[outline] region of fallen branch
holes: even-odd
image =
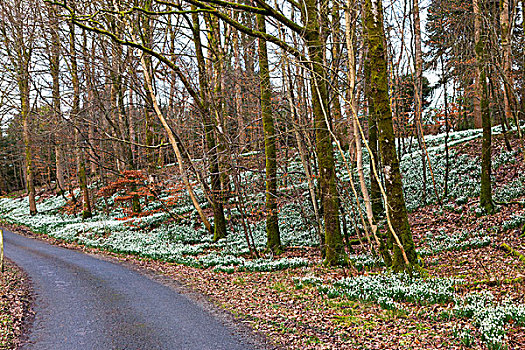
[[[522,207],[524,207],[525,205],[525,201],[516,201],[502,202],[496,201],[494,200],[493,202],[498,205],[508,206],[514,204],[516,204]]]
[[[524,282],[525,280],[524,276],[519,276],[521,277],[513,278],[508,278],[500,280],[493,279],[479,280],[471,282],[467,284],[462,285],[462,287],[466,287],[468,288],[477,286],[481,285],[492,286],[497,286],[505,284],[519,284]]]
[[[500,248],[508,252],[518,258],[521,262],[525,264],[525,255],[516,250],[507,244],[505,243],[504,243],[500,245]]]

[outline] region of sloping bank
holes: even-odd
[[[147,229],[152,222],[163,222],[169,218],[166,213],[158,213],[139,218],[121,218],[122,214],[114,212],[109,215],[99,214],[87,220],[74,216],[63,214],[59,211],[66,203],[62,197],[55,196],[37,200],[38,214],[30,217],[27,197],[17,198],[0,198],[0,218],[10,224],[27,226],[34,233],[46,235],[61,240],[117,253],[130,254],[200,268],[213,268],[219,271],[231,272],[236,271],[269,271],[308,266],[308,260],[300,258],[262,259],[250,259],[243,257],[250,253],[242,232],[233,232],[225,239],[214,244],[202,228],[195,228],[191,222],[184,224],[163,224],[153,229]],[[260,230],[254,230],[255,242],[261,251],[265,243]]]

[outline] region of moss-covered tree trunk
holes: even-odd
[[[319,171],[319,182],[325,228],[325,265],[335,265],[341,262],[345,255],[340,226],[339,209],[339,202],[336,179],[335,164],[331,135],[329,130],[330,124],[330,117],[329,102],[323,56],[326,45],[322,40],[320,33],[319,15],[316,0],[305,0],[306,14],[306,31],[305,36],[307,49],[311,65],[311,80],[312,102],[316,140],[316,148]],[[318,6],[327,6],[326,0]]]
[[[9,59],[12,66],[16,71],[16,82],[19,90],[20,98],[20,116],[22,124],[22,135],[24,146],[25,168],[25,183],[28,195],[30,215],[37,215],[37,210],[35,196],[34,178],[31,146],[30,127],[29,119],[30,117],[30,75],[29,70],[31,59],[33,42],[29,37],[26,42],[23,27],[16,27],[11,28],[13,31],[12,36],[18,39],[15,45],[11,40],[9,36],[4,32],[0,38],[4,47],[13,49],[7,51],[9,55]]]
[[[50,39],[47,48],[49,57],[50,71],[52,82],[52,104],[55,127],[54,134],[55,158],[56,172],[57,194],[62,194],[65,188],[64,163],[64,152],[62,143],[63,143],[61,132],[62,119],[61,110],[60,81],[60,52],[61,50],[57,14],[52,5],[48,5],[47,8],[49,20]]]
[[[155,124],[154,120],[155,118],[153,108],[153,103],[150,95],[146,94],[145,99],[145,105],[143,110],[145,121],[145,139],[146,145],[151,146],[155,145]],[[141,39],[144,46],[149,47],[153,46],[152,39],[153,34],[152,32],[149,17],[145,16],[142,22],[142,31]],[[155,171],[160,162],[155,153],[155,148],[147,148],[145,151],[148,171],[153,172]],[[150,56],[144,56],[144,59],[150,73],[152,77],[152,61]],[[149,0],[144,3],[145,10],[151,10],[151,1]],[[144,88],[147,92],[147,83],[144,81]]]
[[[230,176],[232,172],[231,163],[231,150],[229,146],[230,142],[227,136],[227,130],[225,120],[226,109],[227,111],[225,92],[223,88],[225,75],[227,58],[224,45],[221,34],[223,27],[217,17],[206,14],[204,18],[206,22],[208,35],[208,41],[210,48],[208,51],[208,58],[211,63],[210,67],[211,73],[210,79],[213,87],[213,92],[209,94],[210,98],[207,103],[211,108],[213,114],[212,119],[214,122],[214,131],[216,138],[216,144],[221,183],[221,189],[220,200],[224,200],[231,189]],[[230,38],[224,38],[226,42]]]
[[[29,93],[29,77],[28,66],[20,67],[21,74],[20,74],[18,83],[21,100],[21,114],[25,152],[26,170],[26,181],[29,203],[30,215],[36,215],[37,211],[35,195],[34,177],[32,159],[31,143],[29,125]]]
[[[473,107],[473,111],[474,127],[478,129],[482,127],[482,121],[481,100],[482,98],[480,94],[482,89],[481,82],[479,79],[481,74],[480,69],[480,65],[476,63],[475,67],[474,88],[474,94],[472,103]],[[474,36],[475,44],[477,44],[481,37],[481,19],[479,13],[480,8],[479,5],[479,0],[473,0],[474,22]],[[476,47],[474,45],[474,55],[477,57]]]
[[[75,27],[71,22],[69,25],[69,34],[70,70],[73,88],[73,101],[71,111],[71,116],[74,121],[79,121],[80,105],[80,85],[78,73],[78,67],[76,51],[75,32]],[[85,159],[85,149],[82,140],[82,136],[78,129],[76,133],[77,137],[77,166],[79,186],[82,193],[83,203],[82,217],[85,219],[92,217],[92,212],[86,172]]]
[[[87,133],[87,139],[89,147],[85,150],[87,165],[90,175],[94,176],[97,174],[98,162],[102,160],[95,152],[97,142],[95,140],[95,124],[92,120],[95,118],[96,112],[95,96],[94,69],[93,65],[89,65],[84,68],[84,76],[87,104],[87,112],[86,119],[88,120]],[[94,44],[89,48],[86,34],[83,29],[82,37],[85,39],[82,42],[82,60],[89,61],[93,57],[95,57]]]
[[[145,121],[145,139],[146,145],[151,146],[155,145],[155,134],[154,130],[155,126],[154,120],[155,118],[153,108],[153,103],[150,95],[146,93],[145,100],[146,103],[143,110]],[[152,47],[153,43],[153,34],[150,20],[148,16],[144,16],[142,22],[141,39],[144,46],[148,47]],[[158,159],[153,148],[148,148],[145,150],[146,154],[147,167],[149,172],[154,172],[159,164]],[[150,56],[144,56],[145,63],[152,77],[152,61]],[[152,0],[146,0],[144,3],[144,9],[148,11],[151,10]],[[144,81],[144,87],[147,92],[147,83]],[[166,25],[170,26],[171,22]]]
[[[491,214],[494,209],[492,198],[491,181],[491,122],[488,95],[488,87],[489,81],[488,68],[485,47],[486,36],[482,20],[482,16],[484,12],[483,0],[473,0],[473,4],[475,19],[475,28],[477,28],[475,35],[476,44],[475,49],[477,69],[479,76],[478,80],[479,84],[480,110],[483,131],[483,135],[481,155],[482,160],[480,200],[480,204],[487,214]]]
[[[278,222],[277,200],[278,196],[277,187],[277,171],[276,148],[276,137],[271,102],[271,88],[267,46],[266,40],[258,39],[259,67],[262,118],[264,133],[265,150],[266,172],[266,220],[267,248],[275,253],[281,252],[281,243]],[[265,19],[264,15],[257,15],[257,27],[260,32],[266,32]]]
[[[385,187],[388,203],[388,216],[406,254],[410,266],[416,263],[416,254],[407,214],[398,159],[395,144],[392,115],[389,98],[386,53],[384,45],[385,37],[383,26],[383,10],[381,0],[365,0],[364,17],[368,46],[367,59],[370,66],[370,96],[372,100],[378,129],[378,136],[381,158],[384,169]],[[396,271],[411,269],[405,262],[401,248],[397,244],[393,244],[392,268]]]

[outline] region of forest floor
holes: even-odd
[[[514,315],[524,315],[525,295],[525,259],[518,254],[525,254],[525,236],[522,231],[524,222],[512,219],[525,217],[524,196],[519,196],[509,203],[499,204],[493,215],[480,215],[477,198],[455,199],[441,205],[435,204],[420,208],[410,213],[409,218],[417,248],[426,250],[421,261],[425,273],[433,278],[456,279],[462,281],[453,285],[454,300],[439,302],[400,301],[396,307],[384,307],[380,302],[364,298],[350,298],[343,294],[328,293],[318,286],[346,278],[359,276],[378,277],[385,269],[381,267],[368,267],[360,271],[352,267],[324,268],[318,250],[311,247],[288,247],[282,256],[306,258],[312,262],[308,267],[269,272],[220,272],[211,268],[203,269],[131,255],[119,254],[82,246],[50,237],[44,238],[53,243],[102,255],[130,263],[174,279],[195,291],[201,293],[251,327],[256,331],[266,335],[277,348],[298,349],[525,349],[525,328],[512,317],[499,317],[506,305],[518,305]],[[479,319],[455,313],[459,305],[457,301],[475,293],[492,292],[491,307],[487,307],[487,315]],[[499,167],[495,173],[495,188],[505,186],[525,173],[525,163],[518,154],[518,161]],[[475,156],[481,148],[481,140],[477,139],[464,143],[456,148],[461,153]],[[504,146],[501,136],[494,137],[494,155],[498,154]],[[472,241],[461,236],[461,232],[475,232]],[[483,240],[488,237],[490,244],[478,244],[475,239]],[[16,230],[31,235],[30,231],[20,227]],[[517,140],[512,140],[514,149],[518,147]],[[315,283],[300,282],[315,279]],[[503,247],[512,247],[512,253]],[[488,336],[490,329],[496,330]]]
[[[4,270],[0,275],[0,349],[5,350],[13,350],[18,348],[21,338],[29,326],[32,318],[31,301],[31,288],[30,283],[24,272],[20,270],[17,266],[8,260],[4,260]]]

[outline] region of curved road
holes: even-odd
[[[23,349],[46,350],[111,350],[131,350],[176,349],[219,350],[254,349],[254,341],[235,333],[222,322],[207,312],[200,306],[175,290],[118,264],[104,261],[82,253],[51,245],[41,241],[24,237],[4,230],[5,254],[28,274],[32,281],[35,298],[35,319],[30,333]]]

